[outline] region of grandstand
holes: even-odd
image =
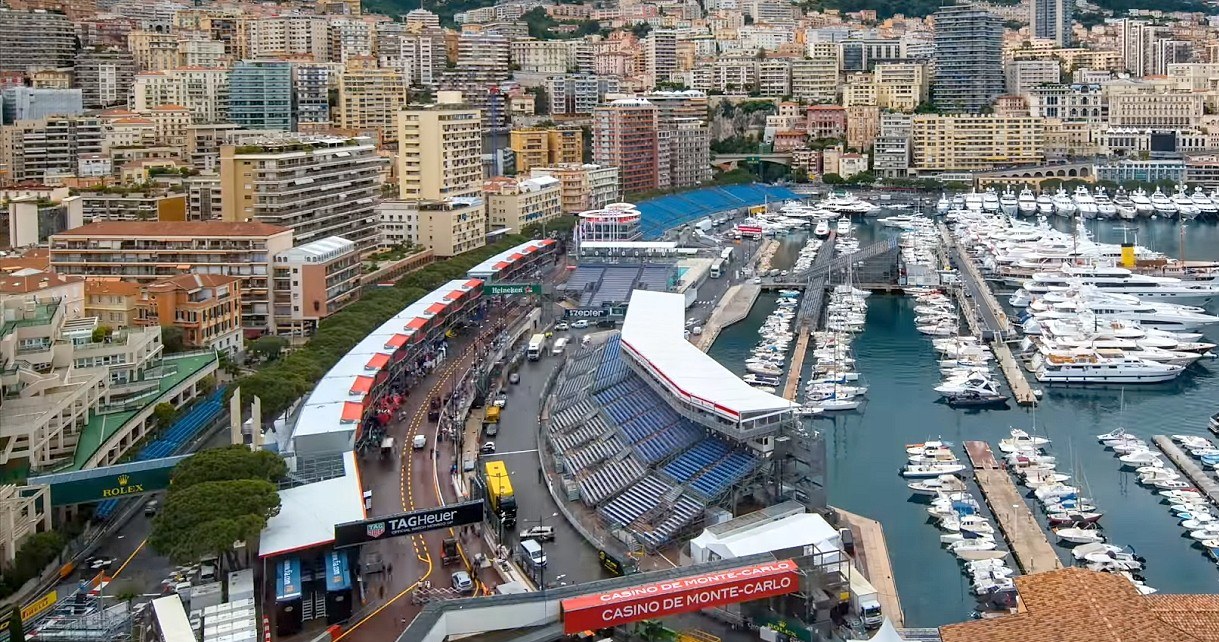
[[[634,289],[666,292],[677,283],[676,268],[671,264],[641,263],[619,263],[615,264],[581,264],[572,273],[566,282],[560,287],[572,301],[582,308],[593,308],[628,302]]]
[[[580,499],[611,527],[625,529],[650,551],[662,547],[695,523],[703,512],[758,469],[760,459],[751,452],[710,434],[707,429],[681,415],[626,366],[618,334],[604,344],[581,350],[566,366],[551,409],[552,420],[547,433],[550,445],[563,461],[564,474],[578,486]]]
[[[744,208],[769,202],[802,198],[787,187],[758,184],[708,188],[666,196],[642,202],[635,205],[642,215],[640,227],[644,239],[658,239],[667,230],[699,219],[712,214]]]

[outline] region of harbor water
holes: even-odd
[[[1130,546],[1148,561],[1143,573],[1148,584],[1166,593],[1219,592],[1219,569],[1187,535],[1152,489],[1138,485],[1134,473],[1121,471],[1119,460],[1094,437],[1119,427],[1147,439],[1156,434],[1209,435],[1207,418],[1219,409],[1219,360],[1201,359],[1176,381],[1153,386],[1045,388],[1045,397],[1036,410],[1013,406],[1006,410],[954,410],[939,402],[933,389],[940,378],[930,339],[916,332],[912,299],[877,294],[869,298],[866,328],[854,342],[858,368],[869,387],[866,404],[859,410],[813,420],[812,425],[826,435],[829,464],[827,476],[831,503],[882,522],[908,627],[931,627],[967,619],[975,609],[975,600],[955,558],[939,546],[940,531],[932,524],[923,502],[913,501],[899,470],[905,462],[904,445],[938,437],[953,443],[964,462],[964,440],[986,440],[994,449],[1013,427],[1033,431],[1052,439],[1049,449],[1058,459],[1060,471],[1070,475],[1105,515],[1100,523],[1110,544]],[[1179,229],[1175,220],[1125,222],[1101,221],[1087,224],[1099,242],[1121,242],[1124,234],[1153,249],[1177,257]],[[774,295],[763,295],[746,320],[724,329],[709,353],[735,372],[744,373],[743,361],[758,339],[757,330],[775,305]],[[1219,225],[1193,222],[1185,229],[1186,255],[1190,260],[1219,259]],[[800,234],[787,237],[773,267],[787,268],[805,239]],[[859,232],[863,244],[889,231],[864,228]],[[1219,342],[1219,327],[1208,328],[1206,341]],[[1044,516],[1030,498],[1025,498],[1043,524]],[[1059,548],[1064,565],[1072,563],[1067,549]],[[1070,226],[1064,218],[1054,226]]]

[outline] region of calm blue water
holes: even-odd
[[[930,340],[914,330],[912,302],[904,297],[874,295],[869,299],[868,326],[854,344],[859,367],[870,387],[867,404],[860,411],[818,420],[813,425],[826,433],[830,465],[828,476],[832,504],[882,521],[908,627],[930,627],[966,619],[974,608],[974,600],[954,558],[939,546],[939,531],[928,522],[925,504],[912,502],[898,470],[905,460],[903,445],[938,436],[958,444],[965,440],[982,439],[996,446],[1012,427],[1036,428],[1053,440],[1051,447],[1063,471],[1074,476],[1104,513],[1103,530],[1111,543],[1131,546],[1148,560],[1144,574],[1149,584],[1170,593],[1219,592],[1219,571],[1186,536],[1157,496],[1135,483],[1134,474],[1120,472],[1118,460],[1098,443],[1094,436],[1121,426],[1142,436],[1183,433],[1209,436],[1206,419],[1219,408],[1219,361],[1201,360],[1176,382],[1153,387],[1100,390],[1092,388],[1050,388],[1036,413],[1014,406],[1010,410],[956,411],[936,402],[938,395],[931,389],[940,378]],[[764,296],[746,320],[723,331],[710,354],[738,373],[760,325],[775,303]],[[1172,221],[1138,221],[1138,242],[1174,256],[1178,250],[1178,228]],[[1219,226],[1199,223],[1186,228],[1187,258],[1219,259]],[[1121,242],[1123,233],[1114,222],[1091,223],[1099,241]],[[784,255],[788,261],[803,241],[793,237]],[[1219,342],[1219,328],[1207,332],[1209,341]],[[861,233],[865,246],[872,233],[866,229]]]

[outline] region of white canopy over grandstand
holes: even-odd
[[[637,289],[632,293],[630,306],[622,327],[621,342],[625,353],[675,397],[697,410],[713,414],[719,422],[732,424],[739,430],[750,432],[760,423],[771,424],[790,419],[797,404],[753,387],[684,338],[685,303],[683,295]]]
[[[535,253],[540,250],[556,243],[555,239],[532,240],[493,256],[472,268],[467,273],[470,277],[484,279],[493,281],[499,278],[517,264],[523,258]]]
[[[344,471],[342,476],[280,491],[281,508],[279,513],[271,518],[261,535],[259,543],[259,557],[275,556],[328,544],[334,541],[334,524],[366,519],[363,494],[354,452],[349,451],[342,454]]]

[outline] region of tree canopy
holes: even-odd
[[[256,539],[272,516],[280,511],[280,499],[275,485],[263,479],[237,479],[222,481],[206,481],[178,489],[171,486],[160,514],[155,518],[149,542],[155,550],[181,564],[193,562],[207,555],[219,555],[231,549],[235,542]]]
[[[275,482],[283,478],[287,471],[287,466],[281,457],[269,451],[251,451],[248,447],[241,445],[231,445],[226,447],[204,450],[181,462],[173,471],[171,488],[176,491],[202,483],[230,480],[249,479]]]

